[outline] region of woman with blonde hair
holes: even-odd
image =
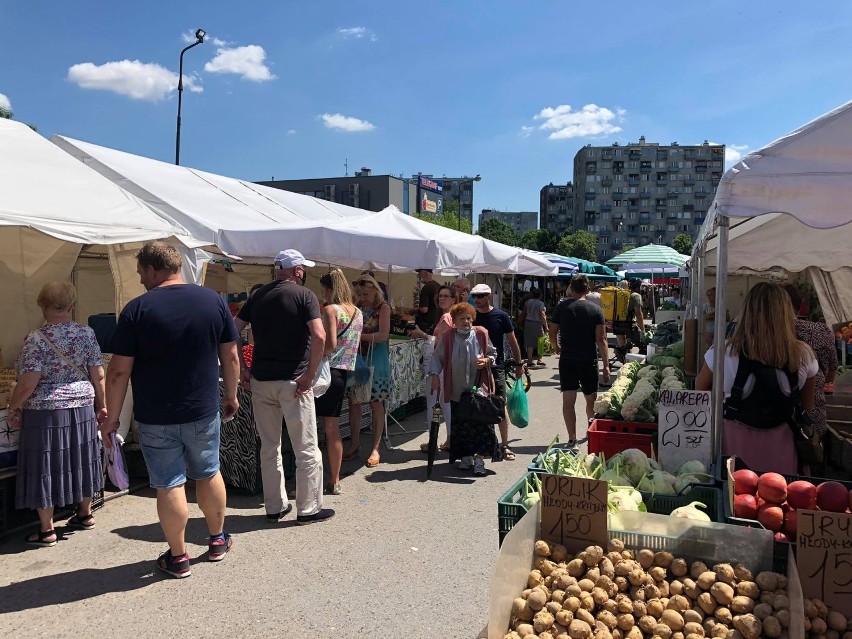
[[[363,316],[353,302],[351,289],[342,271],[336,268],[320,277],[321,297],[325,305],[322,311],[322,318],[326,336],[325,355],[329,359],[331,383],[327,391],[315,400],[316,416],[322,420],[329,463],[329,479],[326,492],[335,495],[341,494],[340,477],[343,449],[339,426],[339,419],[349,378],[354,370],[363,324]]]
[[[371,404],[373,439],[372,451],[366,462],[367,467],[372,468],[379,465],[381,439],[384,432],[385,407],[383,402],[389,399],[392,384],[389,361],[389,344],[391,308],[383,294],[378,281],[370,275],[362,275],[357,283],[359,298],[359,307],[363,315],[363,328],[360,338],[360,354],[373,369],[370,400]],[[360,426],[361,404],[355,401],[352,386],[349,397],[349,418],[351,434],[349,451],[344,455],[344,460],[356,457],[360,447]]]
[[[70,527],[85,530],[93,528],[92,501],[94,494],[102,489],[103,475],[98,438],[98,425],[106,420],[105,391],[102,355],[93,330],[71,320],[77,296],[74,286],[66,282],[53,282],[44,285],[36,299],[45,319],[42,327],[28,334],[18,361],[18,381],[9,403],[8,424],[14,428],[21,428],[16,485],[16,504],[18,509],[37,509],[40,531],[25,538],[26,543],[41,547],[55,546],[58,538],[53,525],[54,507],[77,504],[76,512],[67,523]]]
[[[753,470],[794,474],[799,469],[791,420],[797,403],[806,411],[813,410],[815,377],[818,370],[817,360],[811,348],[795,336],[795,319],[787,293],[779,285],[761,282],[748,292],[741,315],[733,336],[727,343],[725,350],[724,372],[725,416],[721,430],[723,455],[737,455]],[[705,363],[696,380],[696,390],[710,390],[713,384],[714,348],[705,353]]]

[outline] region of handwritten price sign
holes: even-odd
[[[541,474],[542,487],[541,531],[544,538],[564,545],[571,552],[578,552],[590,545],[599,545],[605,548],[608,541],[607,512],[608,487],[606,482],[559,475]]]
[[[711,434],[711,396],[709,391],[665,390],[660,392],[660,401],[658,407],[658,456],[663,469],[673,473],[684,461],[698,460],[709,468],[713,457]]]
[[[822,511],[799,510],[797,515],[798,519],[797,546],[797,562],[804,596],[808,598],[818,598],[847,617],[852,616],[852,515],[844,513],[834,513]]]

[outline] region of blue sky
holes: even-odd
[[[202,26],[209,40],[185,54],[181,164],[252,180],[335,176],[367,165],[377,174],[482,175],[475,188],[474,207],[537,211],[540,186],[570,180],[573,156],[583,145],[646,140],[687,144],[708,141],[728,144],[732,161],[852,98],[852,49],[848,48],[852,2],[698,2],[438,1],[430,3],[336,0],[230,2],[183,0],[179,2],[31,2],[0,0],[0,105],[13,108],[16,119],[35,124],[43,135],[59,134],[165,161],[173,161],[178,57],[192,31]]]

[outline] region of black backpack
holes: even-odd
[[[751,360],[740,354],[737,372],[730,397],[725,401],[723,414],[726,419],[736,420],[753,428],[760,429],[771,429],[783,424],[794,424],[796,408],[799,402],[798,374],[782,371],[787,377],[791,391],[789,396],[785,395],[779,384],[777,373],[779,369]],[[744,385],[751,374],[755,377],[754,387],[747,398],[743,398]]]

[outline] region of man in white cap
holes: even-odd
[[[279,252],[274,261],[275,281],[260,288],[246,302],[236,318],[237,331],[241,331],[250,323],[255,340],[253,359],[250,373],[243,368],[241,376],[244,383],[250,380],[254,416],[261,443],[260,457],[267,522],[276,523],[291,511],[292,506],[287,499],[281,452],[283,418],[286,424],[296,459],[296,490],[297,524],[306,524],[325,520],[334,515],[334,510],[322,508],[323,492],[323,467],[318,442],[313,390],[313,382],[323,354],[326,337],[321,318],[319,302],[315,294],[303,286],[307,268],[316,265],[296,250],[289,249]]]
[[[495,393],[506,400],[506,384],[504,348],[504,336],[506,337],[512,352],[516,365],[516,379],[522,379],[523,371],[520,347],[514,333],[514,327],[510,317],[505,311],[493,307],[491,303],[492,299],[492,292],[490,287],[485,283],[474,286],[471,292],[476,310],[475,326],[482,326],[488,331],[489,337],[497,352],[496,362],[494,367]],[[508,445],[508,417],[504,410],[503,418],[499,424],[501,439],[501,449],[504,459],[511,461],[515,459],[515,455]]]

